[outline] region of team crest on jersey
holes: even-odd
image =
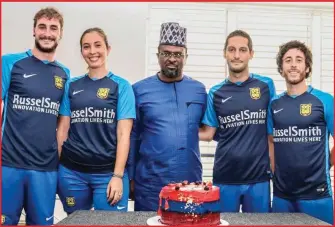
[[[251,98],[256,100],[260,98],[261,96],[260,88],[258,87],[254,87],[256,88],[250,88],[250,96]]]
[[[106,99],[108,96],[110,89],[108,88],[99,88],[97,92],[97,97],[98,97],[102,99]]]
[[[312,110],[312,104],[300,104],[300,114],[303,116],[309,116],[311,114]]]
[[[6,216],[2,215],[1,218],[1,224],[4,224],[6,220]]]
[[[55,87],[59,89],[63,89],[63,81],[62,77],[56,75],[55,77],[54,75],[55,83]]]
[[[66,202],[67,206],[71,207],[75,206],[75,198],[73,197],[66,197]]]

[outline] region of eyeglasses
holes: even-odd
[[[185,55],[181,53],[177,53],[165,52],[160,52],[159,51],[158,56],[161,56],[165,58],[169,58],[173,57],[177,59],[183,58]]]

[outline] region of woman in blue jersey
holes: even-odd
[[[130,143],[130,134],[133,122],[136,116],[135,109],[135,99],[131,85],[124,79],[107,70],[106,62],[110,49],[105,32],[99,28],[90,28],[84,32],[80,39],[81,53],[88,66],[88,74],[70,79],[66,85],[64,97],[60,109],[60,120],[57,135],[60,157],[58,192],[65,210],[69,214],[77,210],[89,210],[93,207],[97,210],[104,210],[127,211],[129,192],[129,180],[125,167],[128,155]]]

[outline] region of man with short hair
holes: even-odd
[[[333,162],[331,158],[333,150],[329,151],[329,139],[330,133],[333,137],[334,127],[334,99],[332,95],[307,85],[306,80],[312,72],[312,53],[306,45],[299,41],[293,40],[281,45],[277,57],[278,71],[285,80],[287,89],[285,92],[272,99],[268,111],[268,130],[271,137],[271,141],[274,145],[274,161],[275,165],[273,182],[274,194],[272,208],[273,212],[303,212],[329,223],[333,225],[333,210],[332,189],[330,177],[330,169]]]
[[[157,56],[161,70],[156,74],[138,82],[133,85],[136,100],[137,118],[134,124],[131,139],[131,149],[129,157],[129,174],[135,187],[135,211],[157,211],[159,204],[159,195],[161,188],[172,182],[180,182],[185,181],[192,182],[201,181],[202,177],[202,167],[199,146],[198,130],[204,113],[206,108],[206,90],[203,84],[183,74],[183,68],[186,62],[187,57],[186,36],[186,28],[181,27],[178,23],[168,22],[161,25],[160,41]]]
[[[26,225],[53,225],[53,218],[56,193],[58,156],[56,134],[57,123],[59,107],[63,96],[64,85],[69,77],[69,70],[54,59],[56,50],[63,33],[63,17],[55,8],[44,8],[37,12],[34,18],[33,36],[35,37],[35,44],[33,49],[21,53],[9,54],[2,56],[2,95],[3,105],[2,138],[2,225],[17,225],[23,208],[26,210]]]
[[[270,212],[270,171],[269,152],[266,119],[267,108],[271,99],[275,94],[274,84],[272,79],[249,72],[248,62],[252,59],[254,52],[251,38],[245,31],[237,30],[229,34],[226,40],[224,50],[224,56],[227,61],[229,69],[229,75],[227,79],[211,88],[208,95],[207,109],[204,118],[202,122],[204,125],[199,132],[200,140],[209,141],[213,140],[214,135],[218,143],[215,154],[214,168],[213,173],[213,183],[220,187],[221,212],[239,212],[241,204],[243,212]]]

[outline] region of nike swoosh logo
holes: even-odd
[[[117,206],[117,209],[120,210],[126,208],[123,206]]]
[[[75,95],[85,90],[80,90],[78,91],[73,91],[73,95]]]
[[[229,97],[225,99],[222,99],[222,103],[226,103],[225,102],[232,98],[232,96]]]
[[[38,74],[24,74],[23,77],[25,78],[29,78],[34,76]]]
[[[272,111],[275,113],[273,114],[275,114],[283,110],[283,108],[281,109]]]
[[[54,215],[50,216],[52,217],[46,218],[46,221],[48,221],[53,218]]]

